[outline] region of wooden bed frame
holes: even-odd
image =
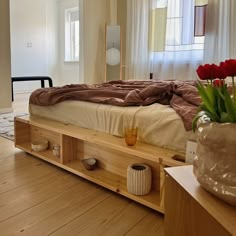
[[[26,152],[64,169],[95,183],[131,199],[160,212],[164,213],[164,167],[185,165],[185,163],[175,159],[181,154],[176,152],[161,148],[151,145],[137,142],[135,146],[127,146],[123,138],[117,137],[92,130],[86,129],[71,125],[66,125],[59,122],[37,117],[29,116],[15,118],[15,146]],[[137,196],[127,192],[126,181],[127,166],[135,163],[144,163],[150,166],[152,171],[152,189],[150,193],[144,196]],[[46,151],[36,152],[31,149],[31,142],[40,138],[49,140],[49,147]],[[97,158],[99,165],[95,170],[91,171],[86,170],[82,164],[81,160],[90,157]],[[60,157],[55,157],[52,152],[52,146],[55,144],[60,145]]]

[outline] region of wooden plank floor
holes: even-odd
[[[14,148],[13,142],[0,137],[0,236],[11,235],[72,235],[107,235],[111,236],[116,235],[153,235],[158,236],[164,235],[163,216],[158,213],[128,199],[118,195],[65,171],[31,156],[21,151]],[[16,95],[15,100],[14,107],[17,107],[17,111],[23,111],[27,104],[24,100],[24,95]]]

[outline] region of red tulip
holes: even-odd
[[[225,82],[223,79],[214,79],[213,82],[213,86],[216,87],[220,87],[224,86]]]
[[[224,79],[227,77],[227,74],[225,70],[222,66],[218,66],[214,64],[212,66],[212,78],[217,79],[215,78]]]
[[[227,76],[236,76],[236,61],[235,59],[232,59],[228,60],[224,61],[226,62],[221,62],[220,65],[224,71],[224,74],[225,72]]]
[[[206,64],[203,66],[199,66],[197,70],[198,75],[201,80],[205,80],[209,79],[212,80],[217,78],[221,79],[225,79],[227,76],[224,69],[221,67],[214,64],[208,65],[210,64]]]
[[[196,71],[198,75],[201,80],[205,80],[212,79],[211,66],[212,65],[206,64],[203,66],[201,64],[201,67],[200,65]]]

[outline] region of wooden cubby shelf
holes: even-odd
[[[173,151],[146,144],[137,141],[135,146],[130,147],[126,145],[123,138],[118,137],[91,130],[70,125],[66,125],[62,123],[42,118],[25,116],[26,117],[19,117],[15,119],[15,146],[39,158],[64,169],[90,181],[129,198],[158,211],[164,213],[164,204],[163,200],[164,188],[164,167],[184,165],[185,164],[172,158],[176,155],[182,155]],[[152,171],[152,189],[149,194],[142,196],[137,196],[128,192],[126,185],[127,166],[136,163],[144,163],[150,166]],[[31,142],[40,138],[49,140],[49,147],[46,151],[38,152],[32,151],[31,146]],[[98,159],[98,165],[96,169],[92,171],[87,171],[80,160],[92,157]],[[60,158],[53,156],[52,147],[55,144],[60,145]]]
[[[47,150],[40,152],[33,151],[31,148],[31,144],[29,143],[23,143],[19,145],[16,145],[16,147],[21,149],[28,153],[33,155],[34,156],[39,157],[39,158],[47,161],[52,163],[53,165],[55,161],[57,163],[60,163],[60,158],[56,157],[52,155],[52,150],[47,149]]]

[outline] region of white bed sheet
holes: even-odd
[[[89,102],[77,101],[65,101],[52,106],[42,106],[30,105],[29,108],[30,114],[59,121],[67,124],[71,124],[82,127],[96,130],[114,135],[124,137],[124,127],[138,127],[138,140],[147,143],[166,148],[185,152],[187,139],[193,139],[193,132],[186,132],[182,120],[173,109],[168,106],[158,104],[154,104],[147,106],[140,106],[122,107],[110,105],[98,104]]]

